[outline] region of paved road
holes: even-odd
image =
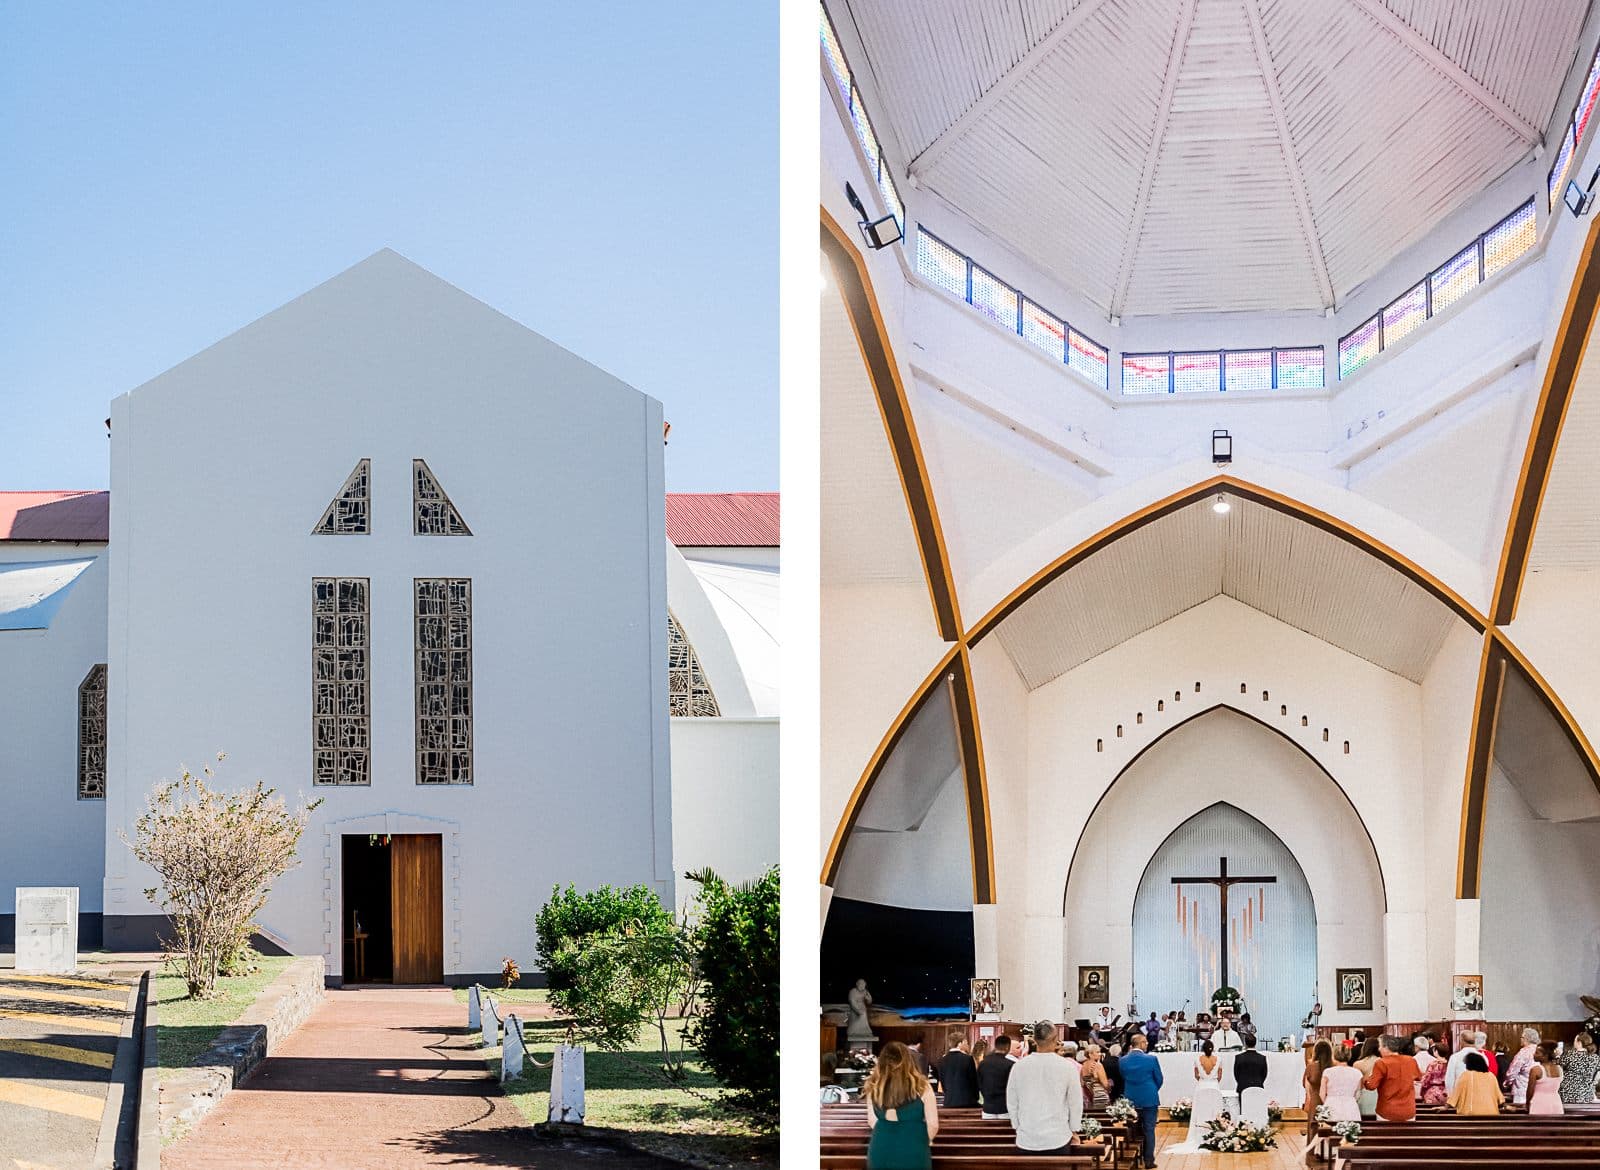
[[[134,978],[100,973],[72,976],[21,975],[0,969],[0,1170],[79,1170],[93,1160],[117,1042]]]
[[[447,989],[365,988],[332,990],[304,1025],[286,1040],[187,1137],[164,1149],[162,1170],[239,1170],[243,1167],[271,1167],[275,1170],[410,1170],[423,1167],[486,1168],[673,1170],[675,1164],[584,1142],[554,1142],[535,1138],[510,1100],[501,1095],[483,1065],[475,1037],[465,1031],[466,1008]]]

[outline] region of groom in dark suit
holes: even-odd
[[[1246,1089],[1254,1087],[1264,1087],[1268,1073],[1268,1063],[1264,1054],[1256,1051],[1256,1035],[1247,1033],[1242,1039],[1246,1049],[1234,1058],[1233,1073],[1236,1085],[1241,1095]]]

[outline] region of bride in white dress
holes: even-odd
[[[1182,1145],[1170,1147],[1164,1153],[1171,1154],[1190,1154],[1203,1152],[1200,1143],[1209,1123],[1219,1117],[1223,1108],[1221,1063],[1215,1053],[1212,1041],[1208,1040],[1203,1043],[1194,1063],[1193,1071],[1196,1087],[1186,1140]]]

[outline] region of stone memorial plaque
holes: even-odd
[[[79,891],[78,887],[17,887],[15,898],[16,924],[15,962],[17,971],[23,973],[66,974],[77,969],[78,917]]]

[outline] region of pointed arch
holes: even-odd
[[[1148,752],[1179,730],[1221,709],[1226,710],[1277,736],[1300,752],[1337,790],[1362,828],[1377,867],[1380,887],[1383,893],[1384,908],[1387,912],[1387,881],[1384,875],[1381,858],[1370,830],[1356,805],[1337,778],[1312,752],[1286,732],[1230,701],[1218,701],[1190,715],[1154,736],[1125,763],[1102,791],[1084,821],[1068,865],[1061,898],[1063,917],[1067,912],[1067,898],[1077,860],[1095,817],[1111,793]]]

